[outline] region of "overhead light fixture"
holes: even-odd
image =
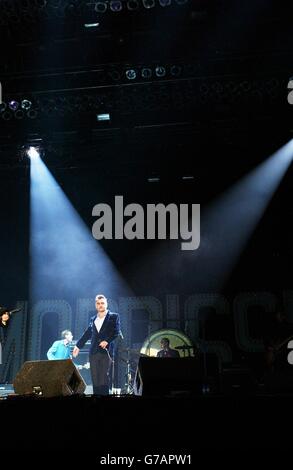
[[[145,67],[141,70],[141,74],[142,78],[147,79],[151,78],[152,76],[152,69],[147,67]]]
[[[143,2],[143,4],[146,9],[150,9],[155,7],[155,0],[142,0]]]
[[[121,75],[119,71],[117,70],[110,70],[108,73],[112,80],[117,81],[121,79]]]
[[[24,118],[25,114],[24,116],[24,111],[22,109],[18,109],[15,113],[14,115],[16,119],[20,120]]]
[[[133,80],[135,79],[137,75],[135,70],[133,69],[129,69],[127,70],[126,71],[126,76],[128,80]]]
[[[16,100],[11,100],[8,105],[9,105],[9,107],[12,111],[16,111],[17,110],[19,106],[19,102],[15,101]]]
[[[158,78],[159,76],[160,78],[165,76],[166,75],[166,71],[165,67],[161,66],[157,66],[155,70],[155,72]]]
[[[25,99],[21,101],[21,108],[25,110],[29,110],[31,108],[32,104],[29,100]]]
[[[38,8],[42,8],[46,7],[47,3],[47,0],[35,0],[36,5]]]
[[[182,180],[187,181],[193,181],[194,180],[194,176],[182,176]]]
[[[118,12],[122,10],[122,2],[119,0],[112,0],[110,3],[110,9],[114,12]]]
[[[175,77],[176,77],[180,76],[182,71],[182,67],[181,66],[173,65],[172,67],[171,65],[170,71],[171,75]]]
[[[128,10],[132,11],[137,10],[138,10],[139,6],[139,4],[137,0],[128,0],[127,2],[127,6]]]
[[[110,115],[109,113],[106,113],[102,114],[97,114],[97,121],[110,121]]]
[[[88,28],[95,28],[99,26],[99,23],[87,23],[83,25],[85,26],[83,27]]]
[[[5,110],[1,115],[3,120],[7,121],[12,119],[12,115],[13,116],[11,112],[9,110]]]
[[[107,9],[107,3],[103,2],[97,2],[95,5],[95,11],[98,13],[105,13]]]
[[[150,177],[146,180],[150,183],[156,183],[160,182],[160,178],[158,177]]]
[[[40,150],[39,148],[34,146],[30,146],[26,151],[26,155],[31,159],[36,159],[40,157]]]
[[[27,117],[31,119],[35,119],[37,117],[38,113],[36,110],[32,109],[30,109],[27,113]]]

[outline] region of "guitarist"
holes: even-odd
[[[0,327],[5,328],[7,327],[9,323],[10,317],[9,313],[6,307],[1,307],[0,305]]]
[[[8,326],[10,318],[10,315],[7,308],[5,307],[1,307],[0,305],[0,328],[6,329]],[[0,364],[2,364],[2,350],[1,339],[1,335],[0,337]]]
[[[264,340],[265,350],[265,365],[269,373],[270,372],[274,372],[277,365],[277,358],[280,352],[281,353],[283,348],[292,337],[293,333],[293,325],[287,321],[285,314],[280,310],[278,310],[271,321],[267,326],[267,330],[265,334]],[[284,358],[284,366],[287,366],[287,362]],[[279,364],[280,367],[283,364]]]

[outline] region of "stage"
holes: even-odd
[[[9,437],[6,443],[8,448],[15,448],[27,451],[53,450],[51,451],[66,450],[70,446],[82,455],[89,447],[95,445],[96,457],[109,453],[125,455],[133,455],[156,454],[164,452],[171,454],[189,454],[200,453],[207,449],[221,450],[238,449],[242,451],[265,448],[270,449],[290,445],[291,438],[286,429],[293,419],[292,400],[293,394],[273,395],[268,394],[251,396],[208,396],[152,397],[120,396],[113,397],[77,396],[50,398],[12,396],[0,400],[0,410],[2,433]]]

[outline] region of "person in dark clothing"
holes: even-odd
[[[0,328],[6,329],[8,326],[10,318],[10,316],[7,308],[5,307],[0,306]],[[0,340],[0,364],[2,364],[2,350],[1,337]]]
[[[4,307],[0,306],[0,327],[4,327],[3,328],[7,327],[10,319],[10,316],[6,307]]]
[[[89,357],[93,388],[93,393],[97,395],[109,395],[109,371],[112,360],[113,348],[114,341],[118,336],[120,332],[120,319],[118,313],[110,312],[107,307],[108,306],[106,297],[101,294],[96,296],[95,304],[97,312],[97,314],[91,318],[89,325],[82,336],[77,342],[73,352],[73,357],[77,357],[81,348],[82,348],[89,339],[91,339],[91,344]]]
[[[180,355],[178,351],[174,349],[170,348],[170,340],[166,337],[161,339],[161,347],[162,349],[157,353],[157,357],[164,358],[176,358],[180,357]]]
[[[293,336],[293,324],[289,323],[285,315],[282,311],[278,310],[275,314],[272,320],[267,325],[264,337],[265,355],[265,365],[268,371],[274,371],[276,365],[277,359],[281,357],[282,350],[286,350],[287,343]]]

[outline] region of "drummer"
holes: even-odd
[[[157,357],[164,358],[179,358],[180,356],[179,352],[175,349],[172,349],[170,346],[170,341],[167,337],[163,337],[165,338],[162,338],[160,343],[161,345],[161,350],[158,351],[157,356]]]

